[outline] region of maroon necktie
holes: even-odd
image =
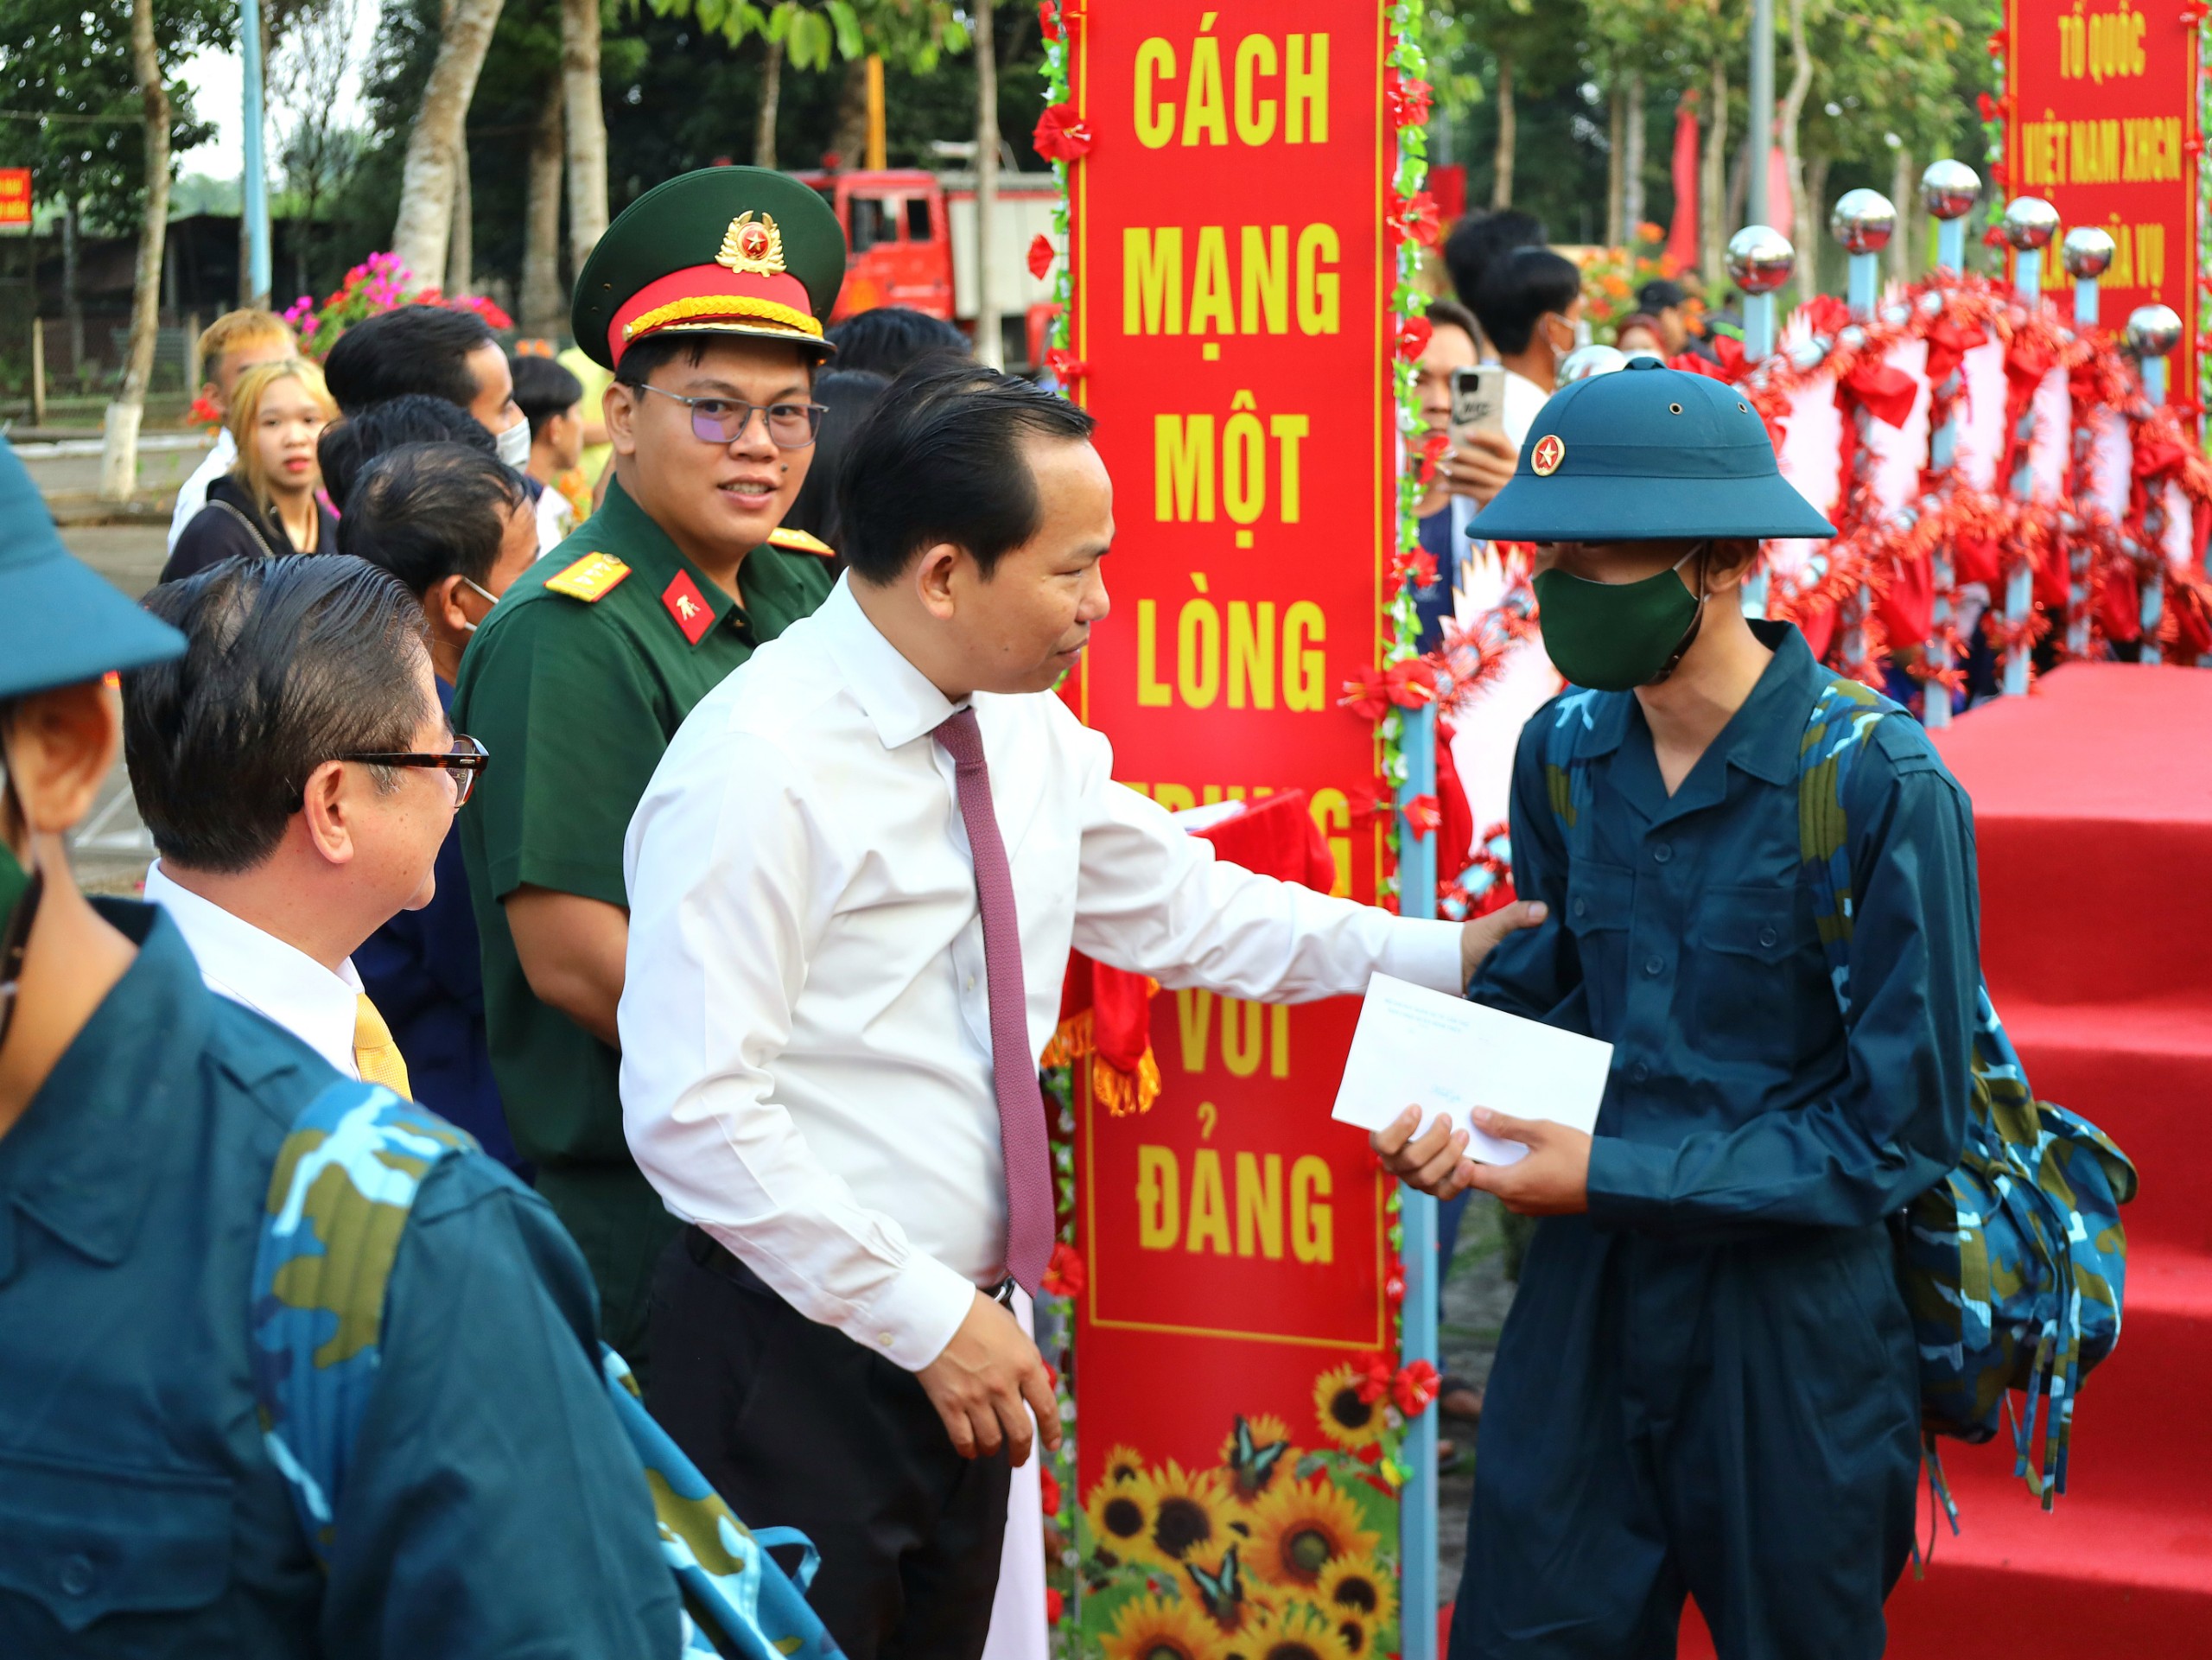
[[[976,713],[972,707],[958,709],[934,730],[934,738],[955,762],[958,802],[972,854],[984,940],[995,1079],[1008,1205],[1005,1269],[1025,1290],[1036,1296],[1055,1241],[1055,1208],[1044,1106],[1029,1043],[1014,887],[993,805],[989,779]]]

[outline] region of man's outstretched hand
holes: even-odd
[[[1478,1109],[1473,1116],[1478,1128],[1496,1139],[1521,1142],[1531,1148],[1527,1157],[1510,1166],[1470,1163],[1467,1185],[1496,1196],[1510,1211],[1521,1215],[1539,1216],[1582,1213],[1588,1209],[1587,1189],[1592,1138],[1588,1133],[1549,1121],[1520,1119]]]
[[[1541,924],[1548,915],[1548,906],[1541,900],[1518,901],[1463,924],[1461,940],[1462,987],[1472,981],[1479,966],[1493,948],[1513,932]]]
[[[1027,1461],[1033,1441],[1032,1413],[1047,1450],[1058,1450],[1062,1440],[1062,1427],[1048,1371],[1036,1346],[1007,1309],[980,1291],[945,1351],[916,1375],[941,1417],[957,1453],[963,1458],[994,1455],[1005,1445],[1015,1467]]]
[[[1385,1129],[1370,1133],[1370,1145],[1385,1170],[1426,1194],[1446,1201],[1469,1187],[1492,1193],[1510,1211],[1525,1215],[1573,1214],[1586,1211],[1588,1172],[1592,1138],[1586,1133],[1547,1121],[1518,1119],[1478,1109],[1473,1116],[1476,1126],[1495,1138],[1521,1142],[1532,1149],[1525,1158],[1510,1167],[1478,1163],[1465,1157],[1468,1131],[1452,1128],[1449,1114],[1442,1114],[1421,1136],[1412,1134],[1421,1119],[1420,1109],[1409,1107]]]

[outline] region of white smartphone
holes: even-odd
[[[1452,372],[1450,436],[1455,447],[1463,442],[1466,434],[1481,429],[1502,433],[1505,369],[1501,365],[1486,364],[1470,367],[1455,368]]]

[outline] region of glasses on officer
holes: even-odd
[[[342,760],[385,766],[436,768],[445,770],[454,785],[455,810],[464,805],[472,794],[475,781],[488,763],[488,750],[479,741],[465,735],[455,735],[451,749],[442,753],[403,752],[374,752],[349,754],[334,758]]]
[[[722,397],[689,397],[649,385],[640,385],[639,388],[689,406],[692,429],[700,441],[724,446],[738,442],[750,428],[755,413],[761,415],[768,437],[779,448],[804,448],[814,443],[826,406],[810,403],[783,403],[764,405]]]

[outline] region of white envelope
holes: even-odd
[[[1422,1132],[1442,1113],[1471,1133],[1466,1155],[1479,1161],[1506,1166],[1527,1155],[1525,1145],[1495,1139],[1473,1128],[1471,1110],[1479,1107],[1523,1119],[1545,1119],[1593,1133],[1611,1064],[1613,1046],[1481,1006],[1388,976],[1375,974],[1367,990],[1332,1116],[1370,1130],[1383,1129],[1410,1105],[1423,1108]]]

